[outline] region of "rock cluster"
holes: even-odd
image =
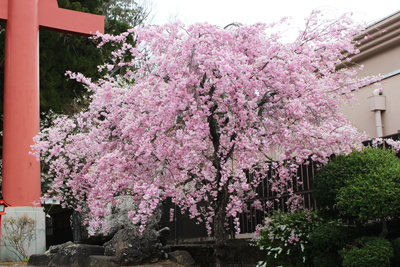
[[[79,234],[78,238],[80,243],[98,245],[103,244],[111,239],[119,230],[133,228],[136,226],[132,223],[132,220],[128,218],[128,212],[139,208],[130,196],[119,196],[115,198],[115,202],[120,204],[113,206],[109,203],[107,207],[108,211],[107,215],[103,219],[109,230],[105,231],[101,226],[96,230],[94,235],[89,235],[91,228],[83,223],[89,218],[89,212],[88,208],[84,206],[78,216],[78,226],[72,225],[72,227],[77,227]],[[162,211],[161,206],[153,210],[153,215],[149,217],[146,223],[146,229],[156,229],[162,217]]]
[[[111,257],[104,257],[104,247],[96,245],[78,244],[70,244],[66,243],[58,247],[52,247],[44,254],[35,254],[31,256],[28,262],[28,266],[52,266],[56,267],[63,266],[79,267],[98,266],[100,267],[105,266],[114,267],[121,266]],[[98,258],[103,258],[107,258],[99,263]],[[49,252],[53,251],[54,253]]]
[[[110,241],[104,244],[106,256],[113,256],[122,265],[127,265],[157,262],[165,257],[165,251],[164,246],[167,245],[163,236],[166,232],[169,233],[169,228],[164,228],[159,231],[145,229],[143,233],[140,233],[139,228],[133,228],[120,230]]]
[[[52,246],[45,254],[36,254],[31,256],[28,262],[28,266],[70,266],[74,267],[105,266],[113,267],[116,266],[124,266],[151,263],[154,263],[168,258],[169,246],[166,246],[165,238],[169,233],[169,228],[164,228],[158,231],[150,229],[145,230],[141,235],[137,226],[129,229],[123,229],[117,232],[111,240],[103,245],[75,244],[71,242],[56,246]]]
[[[166,227],[160,230],[156,230],[161,219],[162,211],[160,207],[155,210],[153,215],[147,221],[147,229],[140,233],[139,226],[133,224],[127,215],[129,211],[138,209],[137,205],[133,202],[131,197],[117,197],[115,201],[121,204],[114,206],[109,205],[109,213],[104,219],[107,226],[111,228],[107,232],[101,228],[97,230],[93,236],[89,235],[89,227],[83,223],[89,216],[86,208],[80,212],[78,218],[74,218],[76,230],[78,229],[79,245],[72,242],[50,247],[48,251],[44,254],[31,255],[27,265],[32,266],[56,266],[87,267],[91,266],[102,267],[106,267],[123,266],[153,263],[170,258],[173,262],[194,262],[188,253],[180,252],[168,254],[172,249],[167,245],[166,238],[170,233],[170,229]]]

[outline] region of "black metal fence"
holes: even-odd
[[[174,240],[175,243],[186,242],[202,242],[212,240],[212,237],[208,237],[204,224],[196,224],[196,220],[191,220],[187,214],[181,215],[179,208],[172,203],[167,201],[164,206],[164,215],[162,221],[163,226],[168,226],[171,230],[170,241]],[[240,214],[240,234],[250,234],[254,232],[257,225],[261,224],[267,214],[274,210],[280,209],[287,212],[289,208],[285,204],[290,196],[288,194],[284,194],[280,197],[279,202],[275,201],[276,197],[276,193],[272,192],[270,178],[274,176],[273,170],[270,170],[267,177],[261,181],[260,185],[256,189],[259,199],[264,203],[271,200],[274,206],[268,207],[266,206],[264,211],[256,210],[250,207],[250,202],[248,207],[249,212]],[[317,168],[315,164],[310,163],[309,165],[301,165],[298,170],[298,175],[299,179],[297,183],[294,178],[290,186],[294,193],[303,196],[303,207],[306,209],[314,210],[318,207],[312,195],[313,181]],[[395,134],[382,137],[384,139],[392,139],[396,141],[400,141],[400,133]],[[175,216],[172,222],[169,221],[169,211],[171,208],[175,209]],[[372,140],[363,142],[364,146],[372,145]],[[233,231],[227,231],[231,238],[235,238]],[[400,152],[396,154],[400,159]],[[233,229],[233,223],[229,229]]]
[[[162,226],[171,228],[170,240],[177,244],[183,242],[202,242],[214,240],[212,237],[208,237],[204,223],[198,223],[194,220],[190,219],[188,214],[182,215],[179,208],[170,201],[167,200],[163,205],[164,209],[162,221]],[[254,232],[257,225],[262,223],[267,213],[269,213],[273,210],[280,209],[284,211],[289,211],[286,203],[289,198],[289,193],[282,194],[278,203],[276,193],[271,190],[272,184],[269,180],[275,175],[274,170],[269,170],[268,177],[264,178],[256,189],[256,192],[260,201],[265,204],[268,200],[274,204],[270,207],[265,206],[265,210],[261,211],[251,207],[251,203],[248,204],[248,212],[240,214],[239,218],[241,234],[249,234]],[[298,181],[295,177],[286,189],[290,186],[294,193],[303,196],[303,207],[307,209],[315,209],[316,205],[312,195],[312,183],[316,170],[316,165],[311,163],[308,165],[301,165],[298,170]],[[170,209],[174,209],[174,219],[170,223]],[[237,237],[232,230],[228,230],[228,233],[231,238]],[[234,229],[232,221],[229,229]]]

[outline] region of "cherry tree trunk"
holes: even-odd
[[[226,211],[226,207],[229,199],[229,195],[227,186],[225,185],[220,192],[218,196],[218,202],[217,200],[218,206],[216,210],[215,209],[214,226],[213,226],[215,241],[215,251],[214,251],[216,259],[216,267],[221,267],[226,266],[226,249],[227,235],[225,225]]]

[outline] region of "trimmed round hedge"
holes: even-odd
[[[375,237],[364,237],[356,239],[355,244],[349,250],[343,249],[344,258],[342,264],[345,267],[385,267],[390,266],[390,261],[394,256],[394,252],[393,248],[391,244],[388,240]]]

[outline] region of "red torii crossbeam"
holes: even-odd
[[[95,34],[97,30],[104,33],[104,16],[95,15],[58,8],[57,0],[0,0],[0,20],[6,21],[5,67],[4,90],[3,154],[2,197],[13,207],[33,206],[33,202],[39,200],[41,192],[40,164],[33,155],[29,155],[30,147],[33,143],[33,137],[38,134],[40,121],[39,92],[39,28],[44,29],[78,35],[89,36]]]

